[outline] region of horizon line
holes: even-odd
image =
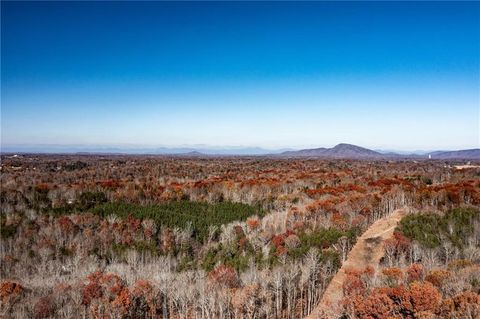
[[[263,151],[270,151],[275,152],[291,150],[292,151],[297,151],[309,149],[328,148],[332,148],[341,144],[347,144],[361,147],[376,151],[390,152],[415,153],[421,152],[425,153],[439,151],[449,151],[472,150],[480,149],[480,145],[468,147],[459,147],[437,148],[433,147],[417,148],[409,148],[390,146],[366,146],[357,144],[342,142],[329,146],[325,145],[283,146],[274,147],[270,146],[252,145],[225,145],[203,144],[176,144],[172,145],[162,144],[145,144],[123,143],[101,144],[77,143],[67,144],[45,143],[0,143],[0,153],[5,153],[3,149],[8,149],[6,153],[14,152],[29,153],[56,153],[49,150],[38,150],[41,148],[57,148],[60,153],[85,152],[99,152],[91,149],[114,148],[119,149],[119,154],[122,150],[133,152],[148,149],[191,149],[188,151],[243,151],[250,149],[255,149]],[[77,148],[74,150],[60,150],[67,148]],[[33,150],[22,150],[30,147]]]

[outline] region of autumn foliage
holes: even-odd
[[[222,264],[218,266],[213,270],[213,271],[209,273],[209,278],[215,283],[231,288],[237,287],[239,283],[239,280],[236,272],[234,268],[230,266],[227,266]]]
[[[396,209],[406,207],[411,213],[401,221],[392,238],[385,242],[383,259],[380,264],[361,269],[348,269],[342,290],[345,315],[355,318],[425,318],[432,316],[447,318],[480,318],[478,307],[478,250],[480,183],[477,169],[458,170],[445,161],[413,161],[402,160],[380,161],[227,157],[206,157],[55,155],[1,154],[0,227],[1,238],[0,285],[1,316],[7,318],[76,318],[240,318],[277,319],[302,318],[308,315],[319,302],[332,277],[342,265],[359,236],[373,223]]]

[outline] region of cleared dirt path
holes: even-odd
[[[319,304],[314,310],[306,319],[331,318],[337,318],[341,312],[338,303],[343,298],[343,283],[346,277],[345,269],[361,269],[369,266],[377,267],[384,253],[383,246],[384,241],[392,236],[395,229],[398,223],[407,212],[403,209],[399,209],[384,217],[378,220],[373,224],[358,238],[357,242],[349,253],[346,260],[340,269],[331,281],[326,290]]]
[[[464,169],[476,168],[480,168],[480,166],[478,165],[472,165],[469,164],[465,165],[458,165],[454,167],[459,170]]]

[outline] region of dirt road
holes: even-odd
[[[357,242],[349,253],[345,262],[329,284],[319,304],[314,310],[306,319],[331,318],[337,318],[341,313],[337,303],[343,298],[343,283],[346,277],[345,269],[362,269],[369,265],[377,268],[381,258],[383,257],[383,242],[392,236],[395,229],[398,223],[407,212],[403,209],[399,209],[384,217],[378,220],[373,224],[358,238]]]

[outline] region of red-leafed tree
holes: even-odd
[[[222,264],[221,264],[209,273],[209,278],[216,283],[231,288],[238,287],[239,283],[239,280],[236,272],[234,268],[233,267]]]

